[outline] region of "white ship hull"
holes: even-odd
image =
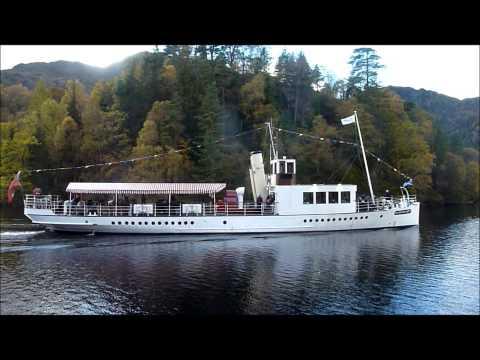
[[[419,224],[419,217],[420,203],[416,202],[405,208],[396,208],[380,211],[328,214],[294,215],[214,216],[147,217],[133,216],[66,216],[56,215],[49,209],[26,209],[25,215],[34,223],[44,225],[48,230],[72,232],[138,234],[214,234],[237,233],[284,233],[307,232],[338,231],[389,228],[415,226]]]

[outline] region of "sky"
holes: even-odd
[[[348,77],[351,68],[348,62],[353,50],[358,47],[370,47],[375,49],[385,67],[379,71],[379,80],[381,85],[408,86],[418,89],[423,88],[461,99],[480,96],[480,47],[475,45],[467,46],[408,45],[371,46],[367,44],[350,46],[344,45],[281,45],[269,46],[272,62],[271,70],[273,71],[277,59],[283,49],[292,52],[303,51],[311,67],[317,64],[339,79]],[[77,61],[90,65],[101,67],[105,67],[113,63],[118,62],[129,56],[142,51],[153,51],[153,45],[99,45],[47,46],[39,45],[31,46],[9,45],[1,47],[1,70],[8,69],[20,63],[39,62],[48,62],[60,60]]]

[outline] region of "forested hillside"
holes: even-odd
[[[432,117],[439,129],[448,134],[452,142],[459,142],[461,146],[474,147],[478,148],[479,144],[480,128],[480,97],[461,100],[431,91],[423,89],[418,90],[407,87],[397,87],[391,86],[389,88],[399,95],[404,101],[414,103],[432,115]]]
[[[440,131],[429,114],[411,102],[405,102],[391,90],[378,87],[377,72],[381,70],[380,57],[371,49],[357,49],[351,57],[352,74],[349,79],[326,82],[318,66],[309,65],[303,54],[282,53],[278,59],[271,59],[266,48],[261,46],[203,45],[198,46],[168,46],[162,51],[154,50],[131,59],[119,75],[105,81],[97,81],[90,93],[81,81],[69,81],[61,88],[38,80],[33,90],[19,85],[1,85],[1,161],[0,172],[3,199],[6,186],[18,170],[24,170],[21,178],[26,192],[36,185],[51,193],[62,193],[69,181],[226,181],[230,188],[249,184],[248,169],[249,151],[261,149],[268,155],[266,130],[255,130],[272,118],[274,126],[320,137],[341,139],[357,142],[354,126],[341,126],[340,119],[357,111],[366,148],[414,179],[414,189],[422,201],[451,203],[478,201],[479,193],[478,148],[451,141],[448,133]],[[357,183],[361,192],[367,192],[367,186],[357,147],[339,143],[312,140],[280,132],[279,139],[280,154],[297,158],[297,183]],[[382,192],[387,188],[396,193],[404,179],[371,157],[369,164],[375,191]],[[86,169],[31,173],[25,170],[75,166],[131,159],[154,154],[162,154],[154,159]],[[267,70],[271,60],[275,65],[276,73],[270,74]]]
[[[57,61],[48,63],[40,62],[24,64],[19,64],[11,69],[1,71],[1,82],[4,86],[20,84],[32,91],[36,84],[39,80],[43,80],[47,87],[58,87],[63,88],[68,80],[77,80],[83,84],[88,91],[92,89],[96,82],[102,80],[109,80],[121,73],[131,59],[142,55],[141,53],[128,58],[121,62],[113,64],[105,68],[96,67],[77,62],[65,61]]]

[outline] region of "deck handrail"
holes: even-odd
[[[199,211],[195,212],[184,212],[182,206],[187,204],[164,205],[152,204],[148,211],[142,213],[134,211],[134,205],[143,205],[141,204],[117,205],[108,205],[98,204],[88,205],[83,201],[77,204],[71,204],[69,200],[61,200],[58,196],[54,197],[49,195],[26,195],[24,202],[25,208],[34,209],[51,209],[55,215],[70,216],[130,216],[175,217],[192,216],[232,216],[267,215],[271,215],[275,214],[275,204],[267,204],[245,203],[241,208],[236,205],[226,204],[215,204],[211,203],[191,204],[187,205],[201,205]]]

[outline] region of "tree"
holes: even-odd
[[[351,74],[349,80],[350,85],[364,90],[373,87],[377,87],[378,83],[377,79],[378,75],[378,70],[385,66],[379,63],[380,56],[377,55],[375,50],[371,48],[358,48],[354,50],[349,63],[352,67]]]
[[[285,102],[292,117],[294,129],[298,126],[303,127],[308,125],[308,121],[311,116],[311,102],[313,95],[313,91],[311,86],[314,78],[311,70],[303,53],[300,53],[297,58],[292,54],[283,51],[278,60],[276,67],[276,72],[279,84],[285,97]]]
[[[71,116],[67,116],[57,128],[54,141],[56,150],[55,154],[59,163],[63,166],[75,166],[77,161],[80,145],[81,138],[79,132],[79,126],[75,120]]]
[[[22,85],[18,84],[9,86],[4,86],[0,83],[0,96],[1,100],[0,105],[0,109],[1,113],[0,118],[0,122],[5,122],[17,119],[25,114],[28,108],[28,104],[29,104],[32,93],[27,88]]]
[[[185,151],[180,152],[176,151],[185,148],[185,143],[180,138],[181,131],[179,117],[179,111],[175,104],[169,101],[155,102],[151,110],[148,114],[143,127],[139,133],[137,144],[132,153],[134,157],[148,156],[157,154],[160,155],[158,159],[153,158],[135,163],[129,174],[130,179],[145,181],[177,181],[185,178],[185,176],[189,171],[191,165]]]
[[[83,112],[87,99],[83,85],[78,81],[73,80],[69,80],[66,84],[65,93],[62,98],[61,103],[66,107],[67,113],[76,123],[80,128],[82,123],[81,115]]]
[[[28,109],[29,111],[33,111],[38,110],[44,101],[49,97],[49,93],[47,88],[43,80],[39,80],[36,84],[31,96]]]
[[[265,79],[265,74],[259,73],[253,77],[250,81],[243,85],[240,90],[240,108],[243,114],[246,118],[248,122],[248,129],[253,125],[258,125],[278,116],[273,105],[268,103],[267,102],[265,91],[266,84]]]
[[[216,143],[219,137],[219,131],[218,126],[220,115],[220,105],[218,100],[217,89],[215,82],[210,82],[207,86],[202,100],[198,117],[199,139],[200,148],[197,153],[196,176],[203,181],[214,180],[220,178],[219,167],[221,161],[219,149],[220,145]]]

